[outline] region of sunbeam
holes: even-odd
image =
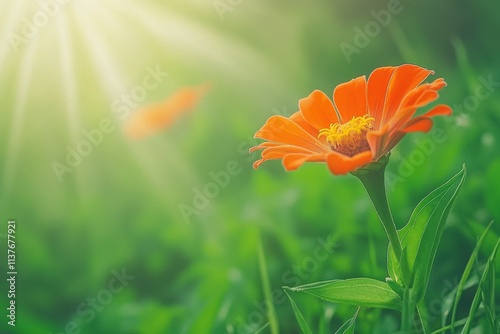
[[[108,97],[111,97],[110,102],[120,96],[129,86],[129,80],[126,80],[125,75],[118,67],[115,60],[105,43],[100,39],[101,34],[94,27],[95,22],[91,22],[89,18],[95,16],[95,11],[90,11],[91,2],[87,3],[76,2],[75,5],[75,11],[73,16],[75,19],[81,36],[83,36],[84,41],[87,46],[86,48],[90,55],[92,63],[101,84]]]
[[[78,135],[82,126],[81,120],[79,115],[80,107],[77,95],[78,89],[76,77],[75,78],[73,45],[70,37],[69,30],[70,28],[67,21],[66,15],[59,15],[57,19],[58,32],[61,63],[61,74],[64,96],[65,109],[67,118],[68,130],[68,134],[72,145],[76,145],[79,138]],[[79,173],[75,176],[78,190],[77,191],[79,194],[86,183],[81,178]]]
[[[3,64],[9,53],[16,53],[13,42],[15,40],[16,36],[15,28],[22,10],[21,5],[25,2],[19,1],[14,1],[12,4],[13,8],[5,9],[5,13],[10,13],[5,20],[1,30],[0,31],[0,64]]]
[[[273,75],[274,71],[268,61],[252,49],[243,44],[238,40],[230,39],[224,37],[207,27],[177,15],[172,14],[164,10],[160,12],[154,8],[127,0],[120,1],[110,0],[110,4],[114,5],[115,12],[121,12],[147,29],[147,31],[164,43],[168,53],[178,52],[194,59],[203,59],[203,62],[212,62],[215,66],[236,77],[252,78],[257,68],[273,77],[279,77]],[[271,90],[275,89],[274,85],[269,85]]]
[[[7,151],[5,161],[5,166],[2,185],[2,204],[7,204],[8,200],[8,195],[11,189],[15,176],[15,169],[18,156],[20,152],[20,142],[23,126],[25,119],[26,103],[28,99],[28,95],[32,76],[38,42],[38,39],[34,39],[28,46],[19,64],[20,68],[17,87],[17,93],[13,113],[13,117],[7,144]]]
[[[74,58],[73,47],[68,31],[69,27],[66,20],[65,15],[60,15],[57,22],[58,26],[61,63],[61,70],[63,85],[65,103],[66,103],[67,120],[69,125],[69,135],[74,143],[77,139],[76,134],[81,126],[81,122],[79,118],[78,109],[79,104],[77,100],[77,93],[78,89],[75,77],[74,65],[73,58]]]

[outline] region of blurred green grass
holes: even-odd
[[[324,165],[309,164],[292,173],[285,173],[279,162],[267,162],[256,172],[250,167],[256,156],[247,155],[251,137],[272,113],[294,113],[298,100],[317,88],[329,93],[337,84],[371,72],[376,67],[411,62],[437,71],[433,78],[444,77],[448,84],[438,101],[455,107],[454,117],[437,120],[435,126],[445,132],[446,138],[407,179],[396,184],[388,195],[398,227],[403,225],[420,199],[467,163],[469,176],[450,217],[438,254],[428,294],[428,303],[441,294],[447,283],[459,278],[480,231],[491,219],[499,220],[500,159],[499,152],[500,99],[496,91],[473,110],[458,112],[455,106],[463,103],[488,76],[500,82],[499,44],[492,42],[500,28],[496,15],[500,5],[492,2],[440,1],[401,2],[403,10],[348,63],[338,46],[342,42],[353,43],[356,28],[374,20],[369,11],[387,9],[386,1],[288,3],[283,1],[268,3],[243,1],[220,20],[211,2],[93,2],[87,7],[75,0],[16,54],[3,39],[0,87],[0,148],[2,180],[0,210],[4,221],[14,217],[18,223],[18,333],[61,333],[68,322],[75,321],[83,333],[245,333],[245,325],[264,326],[267,321],[261,309],[264,301],[257,260],[258,232],[262,234],[271,287],[281,297],[281,285],[330,279],[362,276],[384,279],[386,239],[360,183],[352,177],[332,177]],[[170,74],[158,88],[149,92],[142,105],[160,100],[179,87],[210,81],[214,88],[193,113],[178,121],[167,131],[139,142],[131,142],[122,135],[122,122],[112,110],[112,101],[141,82],[147,66],[158,66]],[[52,161],[64,161],[67,145],[74,147],[82,138],[81,129],[93,129],[108,116],[116,127],[60,184],[52,169]],[[300,296],[295,300],[316,333],[332,333],[356,310]],[[231,160],[243,169],[187,225],[178,208],[181,203],[192,205],[193,188],[202,189],[211,179],[208,173],[222,171]],[[76,313],[78,306],[106,287],[114,271],[123,268],[135,278],[88,322]],[[356,329],[361,333],[385,333],[398,327],[397,313],[361,310]],[[58,39],[60,15],[64,16],[70,41],[71,76],[75,91],[69,91]],[[424,140],[428,135],[410,135],[394,151],[387,171],[397,174],[403,160],[419,149],[414,140]],[[280,297],[275,306],[282,334],[300,332],[288,301]],[[334,238],[334,253],[309,272],[304,270],[319,241]],[[0,25],[0,32],[19,31],[20,19],[33,15],[33,8],[17,13],[16,26]],[[479,258],[485,259],[494,247],[494,237],[487,240]],[[0,17],[7,19],[13,6],[4,2]],[[75,94],[74,115],[68,107],[69,94]],[[2,236],[1,254],[7,254]],[[0,291],[7,291],[4,279]]]

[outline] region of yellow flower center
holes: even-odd
[[[344,124],[334,123],[336,124],[331,124],[329,128],[321,129],[319,133],[318,137],[325,136],[327,141],[332,149],[333,150],[348,156],[353,156],[358,153],[369,150],[370,148],[366,137],[366,133],[371,130],[373,130],[373,123],[375,119],[367,115],[360,117],[353,117],[353,119]]]

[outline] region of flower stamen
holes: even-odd
[[[373,130],[373,124],[375,119],[367,114],[361,117],[354,117],[346,123],[342,124],[337,123],[331,124],[329,128],[321,129],[319,133],[318,138],[325,136],[328,143],[333,150],[348,156],[353,156],[359,153],[370,149],[366,136],[366,132]]]

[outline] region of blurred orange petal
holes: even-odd
[[[191,111],[199,102],[203,96],[207,93],[210,88],[210,84],[206,83],[199,86],[191,87],[183,87],[171,94],[165,101],[148,106],[138,110],[133,114],[125,125],[125,132],[128,137],[134,139],[140,139],[169,127],[181,115]]]

